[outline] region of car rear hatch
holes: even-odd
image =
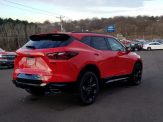
[[[43,34],[41,35],[34,35],[30,37],[30,41],[17,51],[17,57],[15,61],[16,64],[15,67],[14,77],[17,78],[22,78],[22,76],[28,79],[28,78],[31,79],[34,75],[35,80],[47,81],[52,77],[55,68],[53,67],[52,63],[55,63],[55,61],[51,59],[51,54],[52,56],[58,52],[62,52],[65,50],[66,46],[70,44],[74,39],[70,36],[66,34]]]

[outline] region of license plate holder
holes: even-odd
[[[31,57],[28,57],[27,60],[27,65],[29,66],[33,66],[34,65],[36,61],[35,58]]]

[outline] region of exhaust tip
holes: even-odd
[[[40,84],[41,87],[45,87],[47,84],[48,83],[44,83]]]

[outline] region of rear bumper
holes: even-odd
[[[62,91],[64,92],[77,90],[77,84],[76,82],[68,83],[45,83],[41,81],[40,81],[35,82],[34,80],[32,84],[31,80],[23,79],[20,80],[14,80],[12,81],[13,83],[16,87],[24,89],[37,88],[45,89],[47,91],[52,91],[50,92],[57,91]],[[25,81],[27,82],[24,82]]]

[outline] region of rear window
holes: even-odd
[[[87,36],[89,37],[85,37],[80,41],[87,45],[90,46],[91,46],[91,37]]]
[[[28,49],[40,49],[53,48],[66,46],[70,44],[74,39],[74,38],[68,35],[64,34],[55,34],[51,35],[34,35],[30,37],[30,41],[27,42],[23,47],[23,48]]]

